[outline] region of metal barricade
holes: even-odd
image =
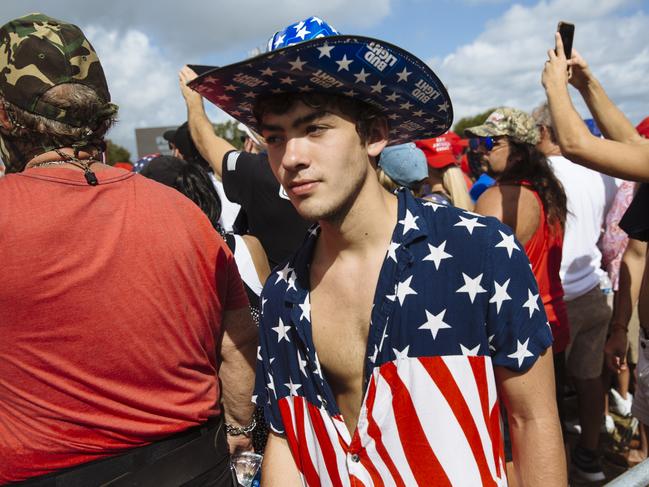
[[[605,487],[645,487],[649,486],[649,459],[647,459],[605,485]]]

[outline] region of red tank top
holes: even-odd
[[[533,192],[539,204],[540,210],[539,223],[536,231],[525,245],[525,251],[531,263],[533,272],[538,282],[539,292],[551,327],[554,340],[552,352],[557,353],[564,351],[570,340],[569,326],[566,308],[563,298],[564,294],[559,273],[562,258],[563,230],[559,222],[555,222],[552,226],[548,223],[544,207],[540,197],[528,181],[524,181],[520,183]]]

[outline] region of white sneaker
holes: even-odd
[[[627,398],[625,399],[614,389],[610,389],[609,394],[609,409],[619,415],[625,417],[631,416],[631,408],[633,399],[631,393],[627,393]]]

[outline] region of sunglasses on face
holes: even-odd
[[[488,151],[492,150],[496,142],[495,138],[491,137],[478,137],[469,139],[469,146],[472,151],[477,151],[480,147],[484,147]]]

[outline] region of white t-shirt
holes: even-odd
[[[567,207],[568,211],[565,228],[562,259],[560,274],[564,291],[564,300],[569,301],[585,294],[599,284],[603,272],[601,268],[601,253],[597,245],[600,238],[605,217],[616,193],[618,184],[615,179],[572,162],[562,156],[549,156],[548,160],[556,176],[563,185],[567,199]]]
[[[222,209],[219,221],[225,232],[233,232],[233,226],[241,209],[240,205],[230,201],[225,194],[222,182],[216,178],[214,174],[210,172],[210,177],[221,201]]]

